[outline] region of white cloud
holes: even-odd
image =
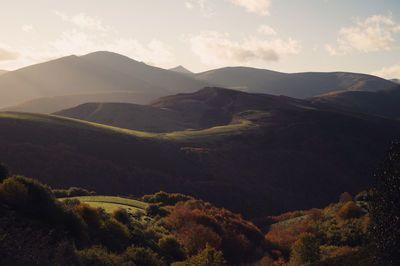
[[[355,51],[365,53],[383,50],[391,50],[395,41],[393,34],[397,32],[398,27],[390,16],[386,17],[381,15],[374,15],[362,21],[357,21],[356,25],[351,27],[342,27],[339,31],[336,48],[329,44],[325,45],[325,50],[331,55],[347,54]]]
[[[189,2],[185,2],[185,7],[188,9],[193,9],[194,8],[193,4]]]
[[[260,25],[257,31],[260,33],[267,35],[276,35],[277,33],[273,28],[267,25]]]
[[[210,17],[214,15],[214,10],[205,3],[209,0],[190,0],[186,2],[185,3],[185,7],[188,9],[195,9],[196,7],[200,9],[202,13],[205,17]]]
[[[111,51],[123,54],[140,61],[149,62],[153,64],[164,65],[164,64],[168,65],[173,62],[175,59],[169,47],[161,41],[154,39],[146,44],[144,44],[133,38],[121,38],[123,37],[109,38],[112,36],[100,36],[76,30],[70,30],[62,33],[62,35],[57,40],[50,42],[50,46],[60,55],[78,54],[79,55],[101,50]]]
[[[26,32],[30,32],[34,31],[34,29],[33,25],[28,24],[24,24],[21,28],[22,31]]]
[[[74,25],[83,29],[93,30],[102,31],[106,31],[107,29],[99,18],[90,16],[84,13],[80,13],[76,15],[72,16],[69,16],[63,13],[58,11],[54,11],[54,13],[65,21],[68,22],[73,23]]]
[[[392,65],[394,66],[384,67],[381,69],[372,73],[372,75],[374,75],[387,79],[391,79],[395,78],[400,79],[400,65]]]
[[[229,0],[234,4],[240,6],[246,9],[248,12],[257,14],[263,16],[267,16],[271,13],[269,13],[269,9],[271,4],[271,0]]]
[[[207,31],[195,36],[190,36],[188,40],[191,46],[192,51],[198,56],[203,63],[211,65],[238,64],[248,64],[254,62],[278,61],[283,56],[298,54],[300,51],[300,43],[297,41],[290,38],[285,41],[281,39],[266,40],[253,37],[248,38],[242,42],[238,42],[231,40],[229,34],[223,34],[212,31]]]

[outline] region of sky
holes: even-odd
[[[73,54],[80,55],[101,50],[116,52],[146,63],[164,68],[169,68],[182,65],[195,73],[226,66],[247,66],[291,73],[296,72],[321,71],[343,71],[373,74],[386,78],[400,78],[400,0],[111,0],[71,0],[65,1],[43,0],[0,0],[0,69],[11,70]]]

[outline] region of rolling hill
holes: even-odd
[[[283,95],[298,98],[307,98],[336,91],[349,90],[374,91],[388,88],[393,86],[393,82],[369,75],[343,72],[321,73],[313,72],[288,74],[268,70],[243,67],[228,67],[195,74],[181,66],[168,70],[144,64],[122,55],[110,52],[100,51],[81,56],[68,56],[8,72],[0,76],[0,110],[50,113],[73,107],[88,102],[123,102],[141,104],[145,104],[154,99],[172,94],[193,92],[207,86],[218,86],[255,93],[266,93],[276,95]],[[119,92],[135,92],[138,97],[125,97]]]
[[[116,91],[132,91],[144,93],[148,93],[153,96],[159,97],[178,92],[190,92],[204,87],[206,83],[175,72],[150,66],[121,55],[109,52],[96,52],[82,56],[69,56],[43,63],[30,66],[14,71],[9,72],[0,76],[0,93],[2,96],[0,100],[0,107],[12,106],[20,103],[38,98],[44,97],[75,94],[81,94]]]
[[[350,90],[374,91],[388,88],[393,86],[393,82],[374,76],[363,74],[340,72],[334,72],[326,73],[318,72],[296,73],[289,74],[267,70],[244,67],[227,67],[224,68],[212,70],[197,74],[195,77],[199,80],[203,81],[223,87],[257,93],[264,93],[276,95],[283,95],[301,99],[315,96],[335,91]]]
[[[145,104],[153,100],[159,96],[158,92],[153,93],[140,91],[105,91],[107,92],[102,92],[82,94],[77,94],[53,96],[38,98],[21,103],[13,106],[9,106],[4,108],[0,108],[0,111],[34,112],[50,114],[61,110],[66,109],[90,102],[109,102],[128,103]]]
[[[344,191],[356,193],[370,185],[370,173],[376,166],[392,139],[400,135],[400,129],[396,121],[352,112],[334,111],[313,105],[306,101],[270,95],[253,94],[218,88],[207,88],[194,93],[164,97],[141,109],[137,106],[137,112],[155,108],[185,114],[185,119],[203,127],[197,130],[189,129],[171,132],[165,127],[163,134],[123,129],[59,116],[8,112],[0,113],[0,161],[4,161],[17,173],[34,176],[54,187],[81,186],[102,194],[128,194],[139,195],[162,190],[189,194],[242,213],[247,217],[257,217],[279,213],[287,210],[302,209],[321,206],[335,200]]]
[[[344,91],[331,93],[311,98],[310,101],[315,104],[329,105],[353,111],[393,118],[400,118],[400,86],[395,86],[391,88],[374,92],[366,91]]]
[[[154,108],[150,106],[145,106],[133,104],[121,103],[86,103],[73,108],[54,113],[57,115],[84,120],[97,123],[109,125],[122,128],[153,132],[167,132],[183,130],[195,126],[195,123],[185,122],[179,113],[159,108]]]

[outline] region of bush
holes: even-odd
[[[20,208],[26,205],[29,199],[28,190],[28,188],[23,184],[12,178],[11,178],[4,180],[2,184],[0,184],[0,197],[3,202],[16,208]]]
[[[86,189],[78,187],[70,187],[68,190],[64,189],[54,189],[53,192],[55,196],[55,197],[60,198],[70,197],[85,196],[91,196],[96,195],[96,192],[92,191],[89,191]]]
[[[160,259],[159,258],[157,254],[150,249],[141,247],[129,246],[125,252],[124,257],[126,261],[130,261],[135,263],[137,265],[156,266],[165,265],[165,263]]]
[[[351,201],[352,202],[348,202],[339,209],[336,215],[337,215],[337,217],[344,220],[354,218],[359,218],[365,214],[364,210],[355,203]]]
[[[353,200],[353,199],[350,193],[347,192],[343,192],[340,196],[339,198],[339,202],[348,202]]]
[[[320,253],[320,249],[316,239],[315,236],[309,233],[305,233],[300,235],[297,241],[293,244],[292,248],[291,257],[291,261],[292,261],[296,263],[296,265],[300,265],[308,263],[312,263],[318,261],[321,257]]]
[[[102,241],[103,245],[104,245],[112,251],[120,251],[124,250],[129,243],[130,235],[129,229],[124,225],[119,222],[113,218],[110,218],[104,222],[104,225],[102,229],[103,233],[102,237]]]
[[[109,266],[120,265],[122,261],[120,257],[114,254],[109,252],[103,248],[98,246],[97,246],[86,249],[78,251],[77,252],[77,256],[79,261],[81,265],[90,266]]]
[[[187,260],[183,262],[179,262],[171,264],[174,266],[193,266],[191,265],[200,266],[222,266],[227,265],[226,261],[224,260],[222,252],[218,251],[211,247],[207,245],[205,249],[200,252],[196,255],[191,257]]]
[[[115,219],[123,224],[128,225],[130,221],[130,217],[128,211],[127,213],[126,209],[120,208],[113,212],[111,216]]]
[[[372,190],[368,190],[370,191],[363,191],[357,194],[354,199],[357,201],[361,201],[370,202],[372,200],[372,196],[373,196]]]
[[[149,203],[158,203],[158,205],[163,206],[173,206],[177,203],[183,201],[187,201],[193,199],[193,197],[177,193],[167,193],[163,191],[161,191],[151,195],[146,195],[142,197],[142,200]]]
[[[175,261],[180,261],[184,260],[186,256],[183,248],[176,238],[173,236],[165,236],[160,239],[159,238],[158,244],[161,250]]]

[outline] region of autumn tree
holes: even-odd
[[[309,233],[304,233],[299,236],[298,240],[294,243],[292,247],[291,258],[292,261],[299,265],[310,263],[317,261],[321,258],[319,244],[318,246],[317,240],[314,235],[313,235]]]

